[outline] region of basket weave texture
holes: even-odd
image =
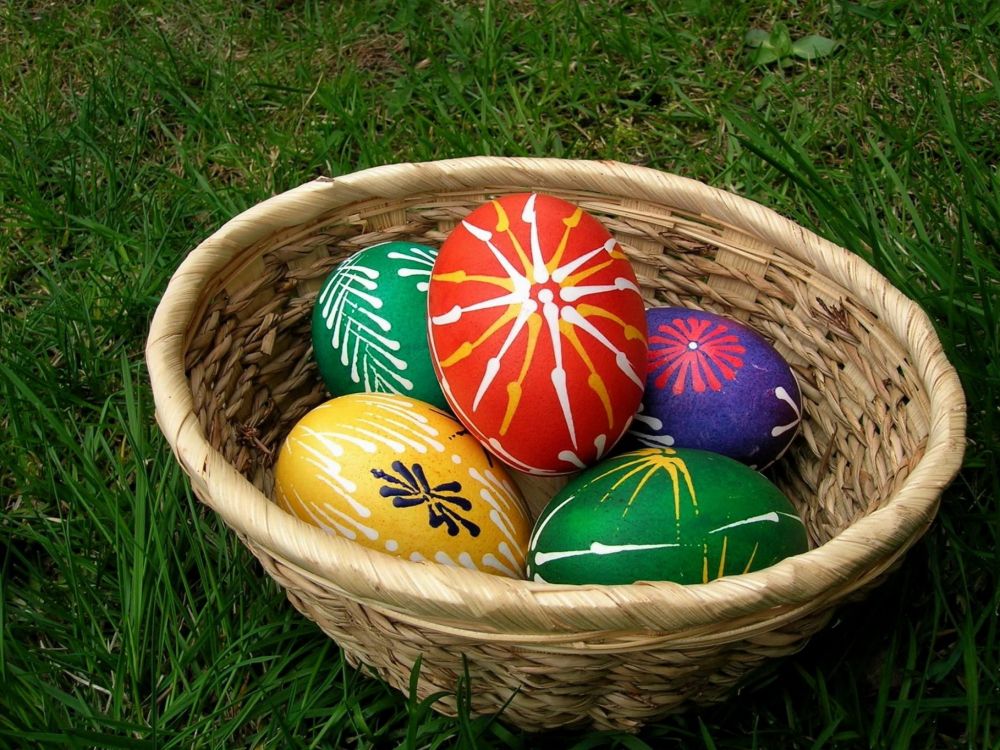
[[[169,283],[151,326],[146,351],[158,422],[198,497],[220,515],[285,590],[291,603],[339,644],[352,664],[365,664],[396,688],[407,691],[415,659],[422,657],[417,696],[452,692],[434,707],[454,714],[456,680],[468,670],[474,713],[503,712],[504,720],[528,730],[589,722],[595,728],[635,729],[665,714],[722,700],[743,676],[766,660],[793,653],[830,620],[835,607],[878,584],[932,523],[942,491],[959,469],[964,448],[965,402],[959,383],[925,314],[858,257],[749,200],[675,175],[613,162],[475,157],[437,162],[390,165],[308,183],[257,205],[227,223],[188,256]],[[690,586],[659,582],[616,586],[562,586],[506,579],[469,570],[402,560],[323,533],[272,504],[272,461],[292,424],[327,397],[310,351],[310,308],[325,275],[345,256],[380,241],[403,240],[439,246],[453,226],[480,203],[498,195],[529,190],[545,191],[577,204],[604,222],[632,261],[647,305],[696,306],[742,320],[765,335],[794,367],[804,396],[802,432],[770,476],[794,503],[808,528],[811,550],[761,571]],[[561,481],[518,478],[536,514]]]

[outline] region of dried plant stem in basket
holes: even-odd
[[[419,696],[452,690],[466,667],[472,681],[472,709],[481,713],[505,709],[504,719],[529,730],[578,723],[631,730],[662,714],[723,699],[734,683],[764,660],[792,653],[828,621],[836,606],[876,585],[933,521],[942,491],[958,471],[964,447],[965,404],[959,383],[925,314],[859,258],[755,203],[677,176],[617,163],[475,157],[438,162],[392,165],[309,183],[258,205],[229,222],[192,252],[171,280],[151,326],[146,353],[159,423],[198,496],[230,525],[299,609],[339,643],[352,663],[367,665],[398,689],[406,690],[416,657],[422,657]],[[693,306],[738,318],[763,333],[792,365],[804,392],[803,431],[773,476],[805,520],[813,549],[767,569],[698,585],[556,586],[401,560],[331,536],[288,515],[270,501],[271,464],[282,439],[298,418],[327,397],[310,356],[309,315],[321,280],[337,262],[367,245],[394,239],[438,245],[458,221],[488,197],[531,189],[549,192],[579,205],[606,223],[631,259],[647,304]],[[559,483],[525,478],[522,485],[536,514]],[[456,711],[454,698],[434,704],[444,712]]]

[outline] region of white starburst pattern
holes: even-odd
[[[442,371],[463,360],[491,338],[504,337],[495,355],[488,359],[477,391],[470,407],[473,413],[498,389],[506,399],[504,417],[498,433],[501,438],[507,433],[521,400],[525,381],[541,340],[551,348],[553,361],[547,377],[559,405],[559,413],[574,453],[580,449],[572,395],[575,384],[569,382],[566,356],[575,351],[587,371],[586,383],[601,402],[607,418],[609,433],[616,423],[614,409],[605,380],[607,374],[598,372],[592,357],[594,350],[607,349],[613,357],[615,365],[641,392],[645,382],[623,347],[611,339],[645,340],[641,331],[606,308],[592,303],[590,298],[611,293],[640,293],[633,280],[616,275],[610,283],[582,284],[588,279],[625,258],[614,239],[564,260],[565,251],[572,231],[581,222],[581,208],[562,220],[564,230],[556,247],[544,247],[539,232],[535,193],[526,200],[520,218],[529,226],[529,247],[525,249],[511,230],[506,211],[498,201],[492,202],[497,214],[496,227],[485,227],[466,220],[461,224],[495,258],[503,273],[497,276],[471,276],[462,271],[434,273],[433,281],[458,283],[473,280],[496,287],[496,295],[464,306],[456,305],[432,318],[432,325],[442,327],[459,323],[469,313],[497,309],[497,317],[476,340],[466,340],[450,352],[435,352]],[[519,338],[528,337],[520,367],[503,368]],[[622,335],[610,337],[593,323],[596,318],[619,329]],[[498,236],[507,236],[517,258],[507,256],[497,245]],[[610,444],[618,435],[605,434],[598,439]],[[517,373],[501,383],[500,372]],[[511,460],[510,453],[501,448],[502,455]]]

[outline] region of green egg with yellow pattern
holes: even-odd
[[[527,566],[529,580],[563,584],[627,584],[639,581],[672,581],[684,584],[704,583],[717,578],[760,570],[808,549],[806,529],[788,498],[762,474],[731,458],[711,452],[692,449],[652,448],[620,454],[582,471],[553,498],[537,518],[530,538]]]

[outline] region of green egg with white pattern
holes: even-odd
[[[433,369],[427,338],[427,288],[438,249],[421,244],[394,241],[370,246],[354,254],[335,267],[324,282],[313,307],[312,336],[314,356],[324,383],[331,394],[337,396],[355,393],[389,393],[410,397],[447,410],[448,406]]]
[[[529,543],[527,570],[529,580],[563,584],[627,584],[639,581],[672,581],[684,584],[704,583],[717,578],[760,570],[808,549],[807,531],[788,498],[762,474],[731,458],[711,452],[692,449],[652,448],[620,454],[582,471],[550,501],[535,522]]]

